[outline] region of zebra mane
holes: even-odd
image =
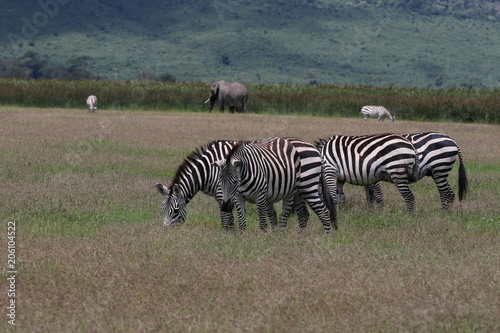
[[[327,139],[320,138],[320,139],[317,140],[319,141],[315,141],[314,146],[315,144],[316,148],[321,150],[323,146],[324,146],[327,141]]]
[[[229,165],[232,158],[236,151],[239,151],[241,147],[243,147],[245,143],[245,141],[240,141],[236,143],[236,144],[230,151],[226,157],[226,165]]]
[[[377,133],[379,134],[375,134],[355,135],[348,135],[348,137],[354,138],[358,138],[369,137],[369,136],[373,137],[380,136],[395,135],[401,137],[406,140],[408,140],[400,134],[394,133]],[[346,136],[344,135],[333,135],[325,139],[323,138],[318,139],[315,143],[314,143],[317,149],[321,149],[328,141],[333,139],[339,136]]]
[[[208,149],[210,147],[214,145],[218,142],[224,141],[226,140],[214,140],[207,144],[201,146],[197,148],[188,155],[179,166],[168,188],[170,191],[174,185],[179,183],[183,175],[192,165],[196,163]]]

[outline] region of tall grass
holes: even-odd
[[[499,330],[500,242],[498,199],[500,195],[499,158],[491,148],[499,126],[467,124],[439,123],[439,129],[456,139],[461,147],[469,173],[471,190],[469,197],[446,212],[442,212],[436,184],[428,177],[410,186],[417,200],[415,214],[406,214],[403,200],[393,184],[383,183],[385,209],[371,208],[366,204],[362,187],[346,186],[346,205],[339,210],[339,230],[325,237],[318,219],[311,211],[311,220],[305,232],[298,235],[297,217],[292,217],[284,232],[261,233],[255,205],[248,205],[248,231],[243,234],[232,235],[221,231],[218,207],[213,198],[199,192],[189,204],[186,224],[175,228],[163,228],[160,208],[163,198],[153,186],[158,182],[168,182],[188,152],[215,138],[250,139],[274,135],[300,136],[309,141],[334,132],[365,133],[391,130],[402,133],[437,129],[436,124],[420,122],[371,123],[369,127],[360,119],[333,119],[322,117],[264,115],[238,115],[179,112],[98,112],[90,115],[86,110],[25,109],[12,107],[0,112],[0,131],[4,139],[0,148],[0,205],[4,226],[0,242],[2,258],[7,259],[7,221],[17,221],[17,329],[22,332],[406,332],[494,332]],[[0,307],[7,308],[7,274],[4,268],[0,273]],[[450,174],[451,187],[457,189],[457,170]],[[0,327],[6,327],[6,315]]]
[[[393,112],[397,119],[429,121],[448,121],[499,124],[500,89],[468,89],[464,88],[448,89],[405,88],[363,86],[309,85],[260,85],[248,85],[250,97],[247,112],[274,114],[285,114],[348,117],[359,117],[359,109],[364,105],[383,105]],[[145,81],[70,81],[48,80],[0,80],[0,94],[3,104],[31,107],[54,107],[85,108],[85,100],[88,95],[93,94],[97,95],[99,109],[156,110],[173,110],[205,111],[209,108],[202,103],[209,95],[210,85],[202,82],[160,83]]]

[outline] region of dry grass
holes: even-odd
[[[498,126],[449,123],[425,123],[398,121],[392,124],[354,119],[284,116],[105,111],[89,114],[84,110],[7,108],[0,111],[0,153],[2,157],[0,205],[4,222],[14,220],[18,223],[18,330],[24,332],[106,332],[113,331],[226,332],[415,331],[490,332],[500,330],[500,236]],[[195,148],[213,139],[253,139],[271,136],[297,136],[311,141],[334,134],[441,131],[456,139],[462,148],[471,183],[470,196],[461,204],[456,203],[451,212],[441,212],[437,189],[428,178],[412,186],[418,201],[414,216],[405,213],[403,200],[391,184],[383,184],[387,204],[383,210],[371,209],[365,204],[362,188],[346,186],[347,204],[339,213],[339,231],[324,237],[318,218],[312,217],[308,230],[299,236],[295,218],[284,232],[263,234],[259,231],[254,207],[249,208],[249,230],[243,236],[222,233],[215,203],[212,198],[199,194],[188,207],[188,222],[180,227],[164,230],[161,226],[161,198],[154,188],[156,182],[167,182],[185,155]],[[457,189],[457,173],[454,169],[450,178],[451,186]],[[5,260],[6,237],[1,236],[0,245]],[[7,298],[5,292],[0,298],[0,307],[5,309]],[[7,290],[4,269],[0,289]],[[1,327],[7,326],[5,316]]]

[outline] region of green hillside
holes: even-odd
[[[62,0],[43,0],[33,4],[28,10],[24,4],[4,1],[1,28],[5,32],[1,41],[0,56],[4,72],[9,68],[9,60],[20,59],[29,51],[37,53],[52,63],[64,66],[76,58],[85,57],[85,68],[99,78],[118,80],[136,79],[147,74],[169,73],[181,81],[211,81],[222,78],[250,83],[290,83],[294,84],[319,83],[386,86],[453,87],[460,86],[490,88],[500,87],[500,3],[496,1],[423,1],[411,0],[373,1],[249,1],[237,0],[194,1],[124,1],[96,0],[89,2]]]

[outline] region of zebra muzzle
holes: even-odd
[[[221,209],[222,211],[228,213],[232,212],[233,206],[233,202],[232,204],[231,200],[227,200],[222,202]]]

